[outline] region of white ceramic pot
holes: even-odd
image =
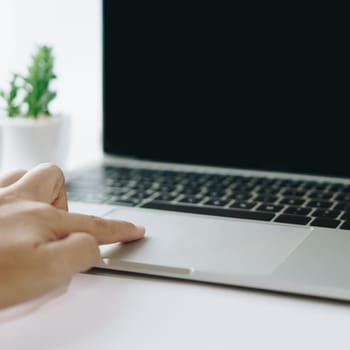
[[[2,151],[2,163],[0,166],[2,171],[6,171],[19,168],[29,169],[40,163],[49,162],[56,164],[64,169],[67,158],[70,144],[71,122],[69,117],[64,115],[58,115],[45,118],[35,119],[19,117],[12,118],[4,117],[0,117],[0,126],[2,133],[0,151]]]

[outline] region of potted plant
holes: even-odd
[[[56,97],[56,92],[51,89],[52,81],[56,79],[54,71],[54,58],[51,46],[42,45],[38,47],[32,58],[32,61],[28,68],[26,75],[14,73],[11,78],[8,90],[0,90],[0,97],[4,103],[4,112],[0,120],[0,125],[2,129],[2,159],[2,168],[7,170],[15,168],[30,168],[42,162],[51,162],[63,167],[66,161],[70,139],[70,122],[68,116],[51,113],[50,104]]]

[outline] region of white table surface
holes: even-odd
[[[349,349],[350,343],[349,337],[350,309],[346,304],[266,293],[247,290],[166,279],[116,273],[112,275],[78,274],[65,289],[30,303],[0,312],[0,348],[5,350],[32,349],[64,350],[75,349],[202,349]]]
[[[75,276],[67,286],[46,296],[23,305],[0,311],[0,350],[31,349],[35,350],[126,349],[150,349],[154,350],[181,349],[294,349],[350,349],[350,304],[227,287],[137,275],[117,273],[108,274],[100,273],[82,273]]]

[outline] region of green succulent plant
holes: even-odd
[[[54,100],[57,94],[55,91],[52,91],[50,86],[52,81],[57,78],[54,72],[54,58],[52,48],[46,45],[38,46],[36,53],[32,56],[32,62],[28,68],[27,75],[24,76],[14,73],[10,82],[10,87],[7,93],[4,90],[0,91],[0,95],[5,101],[6,105],[5,109],[9,117],[21,116],[31,118],[37,118],[43,115],[50,116],[49,104]],[[17,100],[21,94],[22,98],[19,102]]]

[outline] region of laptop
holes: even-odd
[[[342,67],[341,57],[329,41],[320,28],[316,33],[307,18],[295,20],[269,14],[268,9],[257,11],[227,8],[214,4],[196,6],[162,3],[161,7],[147,3],[136,4],[103,0],[103,162],[77,170],[66,182],[71,210],[135,222],[146,227],[146,239],[126,244],[114,244],[101,246],[101,258],[95,267],[99,269],[137,273],[210,283],[345,300],[350,300],[350,169],[348,131],[343,125],[342,104],[344,93],[339,83]]]

